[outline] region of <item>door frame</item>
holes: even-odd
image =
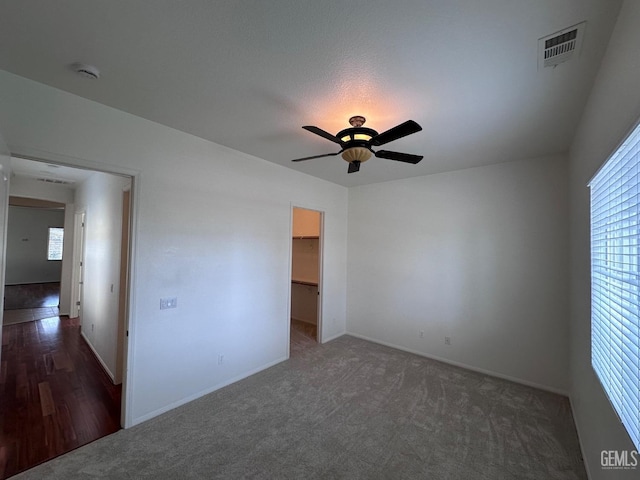
[[[8,221],[9,197],[11,169],[11,164],[10,155],[1,133],[0,134],[0,192],[1,196],[0,201],[0,236],[0,263],[2,266],[0,269],[0,357],[2,348],[2,331],[4,307],[4,293],[6,260],[6,249]]]
[[[125,347],[127,339],[127,315],[129,276],[129,262],[130,258],[129,245],[129,240],[131,229],[131,187],[129,186],[123,189],[122,198],[121,238],[119,290],[118,307],[118,324],[117,345],[116,368],[114,374],[116,383],[119,384],[123,382],[123,370],[126,363],[127,352]]]
[[[126,429],[134,426],[133,417],[132,398],[135,355],[135,344],[136,324],[134,315],[136,304],[136,297],[134,288],[136,276],[138,225],[139,188],[141,172],[130,168],[96,162],[80,158],[40,150],[36,148],[12,146],[10,155],[14,157],[88,170],[126,177],[131,179],[129,248],[127,298],[124,325],[126,335],[124,341],[124,347],[121,413],[121,426]],[[8,206],[8,193],[6,200],[1,200]]]
[[[314,211],[320,213],[319,224],[318,261],[318,285],[317,308],[317,344],[323,343],[323,300],[323,276],[324,254],[324,236],[325,210],[319,207],[310,205],[292,202],[290,205],[289,240],[289,254],[288,297],[287,322],[287,358],[291,357],[290,356],[291,326],[291,310],[292,290],[291,286],[292,280],[293,231],[293,216],[294,208]]]
[[[84,252],[86,211],[83,210],[74,212],[73,248],[72,262],[71,293],[72,291],[70,318],[79,318],[82,305],[82,272],[84,265]]]

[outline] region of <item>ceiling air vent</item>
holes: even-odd
[[[538,46],[538,68],[554,67],[559,64],[567,61],[579,54],[582,42],[586,22],[581,23],[562,30],[551,35],[539,39]]]
[[[50,178],[38,178],[35,180],[47,183],[58,184],[65,185],[69,185],[73,184],[73,182],[65,180]]]

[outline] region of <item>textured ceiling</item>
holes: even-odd
[[[619,10],[620,0],[475,0],[325,1],[191,0],[63,1],[5,0],[0,2],[0,68],[282,165],[346,186],[379,182],[567,151]],[[347,127],[347,119],[356,113],[367,117],[367,126],[380,132],[411,118],[423,126],[424,131],[386,145],[385,149],[425,155],[425,159],[416,166],[373,158],[358,173],[347,175],[347,164],[338,156],[293,164],[289,159],[336,151],[336,145],[299,128],[303,125],[315,125],[332,133]],[[580,56],[556,68],[537,69],[537,39],[583,21],[588,22]],[[97,82],[74,75],[68,65],[79,61],[94,64],[102,71]]]

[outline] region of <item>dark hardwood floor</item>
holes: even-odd
[[[4,326],[2,330],[2,355],[0,367],[0,478],[6,478],[120,429],[121,386],[114,386],[81,336],[78,319],[70,319],[66,317],[54,317],[41,320]]]
[[[60,289],[60,282],[51,282],[47,283],[5,285],[5,296],[4,310],[27,309],[42,307],[57,307],[59,303]]]

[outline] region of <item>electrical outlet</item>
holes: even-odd
[[[422,338],[424,338],[424,331],[420,331],[419,333],[419,337]]]
[[[451,345],[451,337],[446,336],[445,335],[444,340],[445,345]]]
[[[162,310],[166,309],[177,308],[177,297],[166,297],[160,299],[160,309]]]

